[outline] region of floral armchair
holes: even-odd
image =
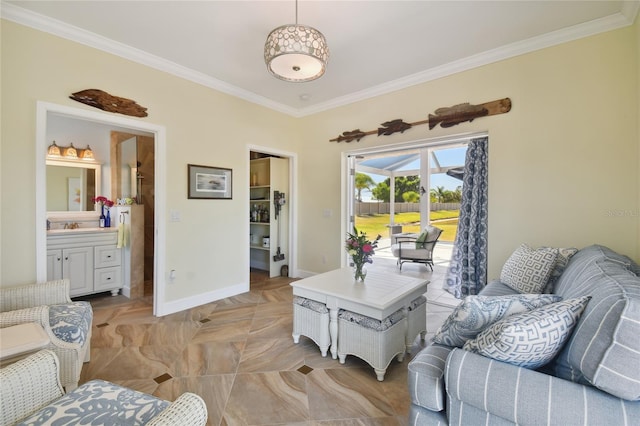
[[[60,380],[62,385],[68,391],[75,389],[78,384],[83,363],[90,360],[90,344],[93,313],[89,302],[73,302],[70,298],[70,283],[68,279],[64,279],[43,283],[4,288],[0,288],[0,328],[31,322],[38,323],[49,337],[50,342],[45,348],[53,351],[60,360]]]

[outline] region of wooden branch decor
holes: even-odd
[[[138,105],[135,101],[128,99],[112,95],[99,89],[86,89],[72,94],[69,98],[74,100],[99,109],[109,112],[120,113],[126,115],[138,117],[147,117],[147,108]]]
[[[344,132],[336,138],[330,140],[330,142],[347,142],[358,141],[368,135],[391,135],[398,132],[402,133],[416,125],[428,124],[430,130],[440,124],[441,127],[448,128],[467,121],[471,122],[476,118],[506,113],[510,111],[512,104],[510,98],[506,98],[477,105],[466,103],[436,109],[434,114],[429,114],[428,119],[411,123],[407,123],[400,119],[395,119],[381,124],[381,127],[376,130],[364,132],[359,129]]]

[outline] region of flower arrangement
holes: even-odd
[[[99,224],[100,228],[107,227],[111,227],[111,220],[109,210],[110,207],[114,206],[114,202],[110,200],[103,196],[99,196],[97,197],[93,197],[92,200],[95,204],[100,204],[100,210],[101,214],[99,220]],[[105,206],[107,211],[105,216]]]
[[[357,230],[354,225],[353,233],[347,233],[347,238],[345,242],[345,248],[347,252],[351,257],[354,264],[355,272],[354,272],[356,281],[364,281],[366,274],[363,268],[365,263],[373,263],[372,257],[375,253],[378,243],[381,238],[380,234],[372,241],[368,240],[366,233]]]
[[[94,197],[92,198],[92,202],[99,204],[101,208],[105,207],[109,208],[113,206],[114,202],[103,196],[97,196],[99,197]]]

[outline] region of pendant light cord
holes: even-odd
[[[295,24],[297,27],[298,23],[298,0],[296,0],[295,3]]]

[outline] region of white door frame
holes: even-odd
[[[426,164],[421,164],[421,177],[423,172],[427,178],[422,177],[420,183],[428,192],[429,178],[429,166],[428,157],[431,153],[432,149],[446,145],[450,145],[458,143],[462,144],[479,137],[488,136],[488,132],[477,132],[475,133],[465,133],[419,140],[396,144],[376,146],[346,151],[342,152],[341,169],[341,197],[342,201],[341,216],[341,235],[345,235],[350,231],[349,224],[352,222],[350,216],[354,210],[353,203],[353,182],[355,176],[351,177],[349,168],[355,157],[384,153],[390,153],[412,149],[427,148],[425,153],[420,155],[427,156]],[[348,256],[342,256],[341,266],[344,267],[348,265]],[[421,210],[421,223],[425,223],[427,219],[423,222],[423,213]],[[424,211],[424,215],[428,218],[428,213]],[[340,249],[343,251],[342,243]]]
[[[48,145],[46,138],[47,132],[47,122],[49,114],[57,115],[79,120],[91,121],[103,124],[116,126],[121,128],[147,132],[154,134],[155,152],[155,186],[154,191],[155,205],[154,209],[155,223],[154,264],[154,295],[153,314],[158,317],[168,313],[164,307],[166,258],[166,231],[165,227],[166,205],[166,128],[162,126],[125,117],[92,110],[80,109],[37,100],[36,111],[35,166],[35,219],[36,241],[36,282],[45,282],[47,278],[46,259],[46,247],[47,243],[46,222],[47,217],[46,204],[46,152]]]
[[[246,166],[247,182],[250,182],[250,153],[251,151],[283,157],[289,159],[289,186],[288,190],[289,194],[287,202],[289,206],[289,222],[288,243],[289,251],[288,255],[289,277],[299,277],[297,258],[297,254],[298,250],[297,246],[298,196],[298,172],[297,168],[298,162],[298,157],[296,153],[258,145],[248,144],[246,152]],[[248,219],[250,209],[249,204],[247,201],[245,215]],[[248,237],[250,233],[249,222],[247,219],[247,226],[245,234]],[[250,265],[250,248],[247,251],[247,265]],[[247,275],[249,275],[249,269],[247,269]]]

